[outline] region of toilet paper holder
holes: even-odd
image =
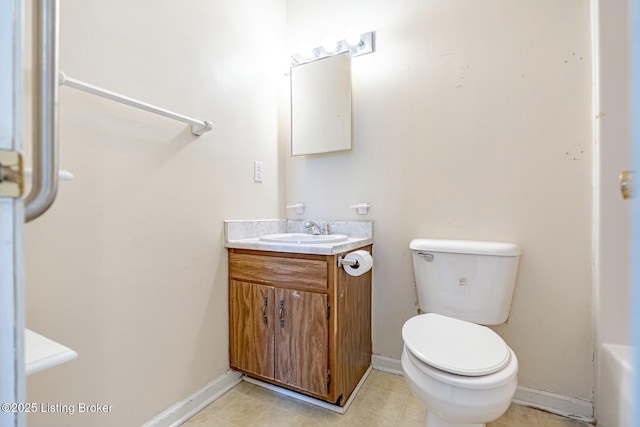
[[[355,260],[345,259],[340,256],[338,256],[337,263],[338,268],[342,268],[343,265],[351,266],[353,269],[359,268],[360,264],[359,264],[358,260]]]

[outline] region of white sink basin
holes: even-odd
[[[339,234],[323,235],[313,235],[301,233],[286,233],[282,234],[274,234],[261,236],[259,239],[264,242],[290,244],[323,244],[343,242],[348,240],[348,236]]]

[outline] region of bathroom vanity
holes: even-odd
[[[359,276],[351,276],[338,266],[338,259],[357,248],[372,252],[371,238],[350,238],[345,242],[324,244],[290,244],[264,243],[258,238],[226,240],[229,253],[229,320],[230,364],[232,368],[249,376],[338,405],[343,406],[371,364],[371,270]]]

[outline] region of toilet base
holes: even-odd
[[[426,427],[486,427],[486,424],[482,423],[483,424],[466,424],[452,423],[441,418],[434,413],[427,410],[426,421]]]

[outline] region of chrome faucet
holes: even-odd
[[[331,234],[330,223],[326,221],[321,227],[316,221],[310,220],[304,224],[308,234],[317,235],[327,235]]]
[[[317,222],[310,220],[304,224],[308,234],[316,235],[320,235],[321,233],[321,228]]]

